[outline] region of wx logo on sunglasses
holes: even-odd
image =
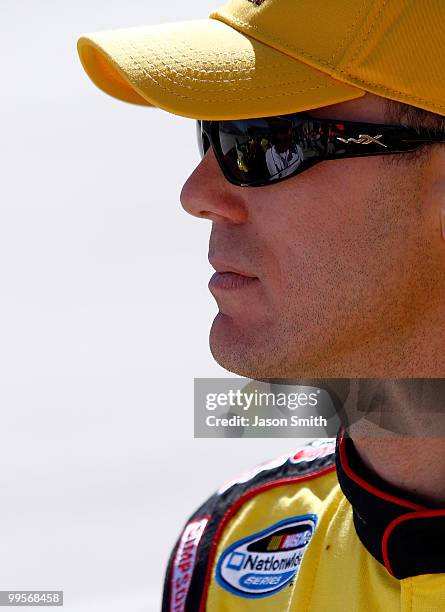
[[[378,140],[383,137],[381,134],[374,137],[367,135],[360,134],[358,139],[352,138],[348,138],[346,139],[341,137],[337,137],[337,140],[347,144],[352,142],[358,144],[369,144],[374,143],[379,145],[387,149],[387,146]]]

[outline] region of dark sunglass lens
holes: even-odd
[[[235,121],[224,121],[219,123],[219,145],[226,171],[237,183],[247,185],[266,184],[298,172],[299,167],[303,165],[306,159],[307,143],[305,137],[307,130],[307,121],[295,117],[291,119],[276,117],[277,118],[254,119]]]

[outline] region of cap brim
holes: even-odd
[[[130,103],[157,107],[176,114],[197,119],[236,119],[292,113],[346,101],[363,96],[365,91],[339,81],[299,60],[289,56],[242,33],[218,20],[207,19],[156,26],[138,27],[92,33],[81,36],[77,42],[79,56],[85,70],[93,82],[107,94]]]

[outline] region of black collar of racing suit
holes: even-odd
[[[352,505],[354,525],[359,538],[368,551],[397,579],[401,579],[423,574],[445,573],[445,509],[431,509],[382,480],[365,467],[358,454],[351,439],[342,430],[337,437],[336,454],[336,464],[338,480],[343,493]]]

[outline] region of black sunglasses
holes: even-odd
[[[197,122],[198,142],[202,158],[211,145],[221,169],[227,180],[236,186],[253,187],[270,185],[294,176],[322,161],[336,159],[412,152],[424,144],[444,142],[443,138],[426,129],[421,132],[408,127],[347,121],[332,119],[317,119],[304,112],[294,114],[263,118]]]

